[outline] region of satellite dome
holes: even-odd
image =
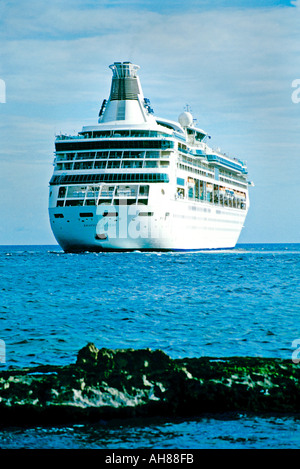
[[[179,115],[178,120],[182,127],[187,127],[192,125],[193,123],[193,117],[191,113],[186,111],[184,112],[183,112]]]

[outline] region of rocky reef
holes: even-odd
[[[114,418],[149,417],[157,416],[170,417],[189,417],[212,413],[236,412],[297,414],[300,410],[300,367],[291,361],[279,359],[236,357],[218,359],[206,357],[198,358],[172,359],[162,351],[146,349],[138,350],[128,349],[112,350],[104,348],[99,349],[90,343],[79,351],[76,363],[65,366],[38,366],[33,368],[9,369],[0,372],[0,424],[19,424],[56,423],[105,420]]]

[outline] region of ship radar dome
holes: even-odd
[[[186,111],[184,112],[183,112],[179,115],[178,120],[182,127],[187,127],[192,125],[193,123],[193,117],[191,113]]]

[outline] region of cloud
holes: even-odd
[[[61,12],[61,7],[56,11],[55,5],[42,14],[43,20],[37,14],[34,24],[38,23],[41,30],[53,32],[45,39],[37,34],[36,38],[4,41],[3,63],[6,63],[5,77],[10,86],[11,99],[15,101],[55,104],[61,102],[87,101],[95,102],[101,91],[107,93],[110,79],[106,67],[114,60],[127,60],[138,61],[142,67],[141,74],[145,76],[144,84],[155,99],[169,102],[172,95],[198,100],[209,93],[215,95],[210,104],[228,108],[228,102],[255,107],[256,101],[273,93],[277,94],[289,74],[289,80],[296,69],[296,56],[297,48],[290,32],[296,33],[297,24],[289,8],[284,11],[220,11],[217,16],[212,10],[195,14],[185,13],[169,15],[135,12],[107,9],[81,11],[80,15],[74,10]],[[30,19],[25,17],[24,24],[18,20],[19,29],[23,31],[29,31]],[[161,85],[161,98],[157,93],[157,85]],[[65,39],[50,39],[57,34]],[[177,101],[172,98],[171,105],[175,108]],[[100,24],[105,18],[105,31]],[[295,54],[291,58],[290,53],[294,48]],[[13,24],[10,30],[18,30]]]
[[[7,84],[7,98],[10,103],[27,115],[30,110],[38,114],[37,107],[46,107],[51,120],[56,115],[58,121],[67,119],[68,111],[81,103],[84,118],[92,118],[92,113],[88,114],[88,109],[93,110],[96,116],[101,100],[109,94],[111,74],[107,67],[113,60],[130,60],[141,65],[141,77],[145,94],[150,97],[159,113],[167,113],[167,117],[174,118],[188,101],[196,113],[230,115],[235,120],[240,120],[241,114],[252,121],[257,114],[273,110],[272,120],[281,119],[284,108],[288,109],[291,82],[300,68],[298,30],[295,13],[300,8],[270,9],[222,9],[218,11],[206,10],[193,13],[182,11],[167,15],[155,12],[146,12],[142,9],[108,8],[106,2],[100,2],[97,9],[93,1],[85,7],[79,0],[73,4],[54,1],[46,7],[36,0],[30,9],[25,8],[18,14],[19,2],[6,3],[8,13],[4,21],[0,56],[5,67],[3,77]]]

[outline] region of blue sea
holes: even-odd
[[[243,356],[292,358],[296,341],[300,338],[299,321],[300,317],[299,290],[300,244],[242,244],[232,250],[183,253],[97,253],[65,254],[59,246],[0,246],[0,338],[2,346],[2,361],[0,371],[9,367],[23,367],[45,364],[65,365],[76,361],[77,351],[91,341],[99,348],[142,348],[161,349],[173,358],[210,356],[215,357]],[[38,449],[135,449],[143,448],[188,449],[225,449],[300,448],[300,419],[296,416],[253,416],[240,413],[236,415],[198,416],[194,418],[166,420],[158,419],[55,426],[37,426],[0,428],[0,448],[9,449],[25,448]]]

